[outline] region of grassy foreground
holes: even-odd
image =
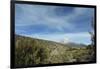
[[[25,66],[33,65],[42,64],[47,64],[62,63],[78,62],[85,62],[94,61],[94,52],[95,54],[93,47],[91,46],[80,47],[76,47],[65,44],[58,43],[56,42],[43,40],[32,38],[22,36],[16,35],[15,38],[15,44],[16,42],[15,47],[15,65],[16,67]]]

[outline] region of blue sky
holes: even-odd
[[[69,41],[67,42],[72,42],[85,44],[89,44],[91,43],[90,38],[90,36],[88,32],[92,30],[91,28],[91,24],[92,18],[94,14],[94,9],[92,8],[84,8],[74,7],[54,6],[50,6],[36,5],[20,4],[16,4],[15,7],[15,33],[21,35],[37,38],[42,39],[49,40],[53,41],[60,42],[64,40]]]

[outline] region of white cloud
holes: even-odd
[[[78,8],[80,7],[76,8],[75,8],[74,12],[72,14],[61,17],[55,17],[50,14],[54,14],[54,12],[53,12],[55,8],[58,8],[58,6],[45,6],[41,5],[43,6],[39,5],[30,5],[22,4],[24,5],[18,4],[16,4],[16,16],[15,23],[16,21],[15,26],[27,27],[25,26],[33,26],[37,24],[41,24],[47,26],[48,28],[55,29],[62,32],[64,31],[64,27],[65,28],[68,30],[72,31],[76,29],[77,29],[76,26],[77,22],[75,25],[73,21],[73,20],[77,20],[77,19],[82,17],[79,15],[84,15],[85,13],[85,16],[88,12],[90,14],[92,13],[86,11],[89,11],[88,8]],[[17,9],[18,8],[20,8],[21,9],[19,13]],[[18,19],[16,18],[19,17]]]
[[[34,5],[36,6],[32,5],[24,5],[16,4],[16,16],[15,23],[16,21],[16,26],[25,26],[39,24],[44,24],[52,28],[58,28],[56,29],[60,30],[64,27],[68,27],[70,30],[70,26],[72,26],[72,29],[74,27],[70,22],[69,24],[67,17],[68,19],[70,15],[62,17],[57,17],[49,16],[50,13],[51,15],[56,7],[57,9],[57,6],[44,6]],[[19,16],[19,12],[17,12],[17,5],[19,9],[20,7],[22,12]],[[20,19],[17,19],[17,15],[19,18]]]

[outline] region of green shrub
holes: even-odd
[[[50,41],[37,39],[26,37],[20,36],[16,36],[15,41],[16,45],[15,43],[15,66],[18,67],[23,66],[21,65],[26,66],[30,65],[45,64],[59,63],[63,63],[78,62],[84,62],[91,61],[95,60],[95,52],[93,48],[93,47],[88,46],[83,48],[84,47],[75,47],[74,49],[74,46],[72,47],[67,46],[67,43],[66,45]]]

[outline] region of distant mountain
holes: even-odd
[[[73,43],[75,42],[70,42],[65,44],[72,47],[86,47],[88,45],[83,44]]]
[[[81,44],[73,42],[72,42],[67,39],[65,39],[60,42],[59,43],[72,47],[86,47],[88,45],[83,44],[79,43]]]
[[[64,63],[79,62],[84,62],[93,61],[93,56],[94,50],[93,52],[92,48],[86,48],[88,47],[81,44],[69,43],[65,44],[51,41],[39,39],[33,38],[28,37],[19,35],[15,35],[15,66],[18,67],[23,66],[21,65],[27,66],[41,64],[49,64],[60,63]]]

